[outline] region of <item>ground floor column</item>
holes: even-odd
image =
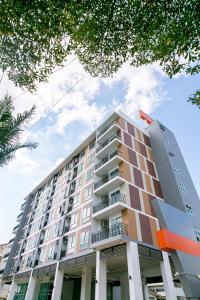
[[[33,300],[37,299],[39,291],[39,281],[37,277],[33,276],[32,272],[29,280],[29,281],[27,290],[25,300]]]
[[[54,279],[54,283],[52,296],[51,300],[60,300],[61,298],[62,288],[63,282],[64,272],[63,270],[59,270],[59,263],[57,263],[56,271]]]
[[[7,300],[13,300],[16,292],[17,290],[17,284],[15,278],[13,278],[10,288],[10,289]]]
[[[169,260],[168,253],[163,251],[162,253],[163,259],[160,264],[161,268],[161,273],[163,280],[165,290],[166,298],[168,300],[175,300],[177,299],[174,285],[171,268]]]
[[[81,295],[80,300],[90,300],[91,296],[91,286],[92,272],[92,268],[89,266],[85,266],[84,265],[82,274],[81,291]]]
[[[0,297],[2,292],[3,291],[4,285],[3,283],[0,283]]]
[[[100,251],[97,251],[96,254],[96,276],[95,293],[95,300],[106,300],[107,298],[107,270],[106,261],[102,261],[100,255]]]
[[[125,272],[120,275],[120,280],[121,296],[121,300],[128,300],[130,299],[129,294],[129,287],[128,289],[129,285],[128,274],[129,273]]]
[[[143,300],[142,282],[141,277],[140,266],[139,259],[138,248],[137,243],[131,241],[127,243],[127,256],[128,270],[129,286],[130,300],[139,300],[139,299]]]
[[[147,284],[146,279],[144,276],[142,279],[143,290],[144,300],[149,300],[149,296]]]

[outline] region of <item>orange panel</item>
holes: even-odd
[[[158,243],[161,250],[168,251],[168,252],[177,250],[180,251],[196,256],[200,256],[200,243],[194,241],[182,236],[169,231],[170,230],[164,229],[162,229],[157,232]]]

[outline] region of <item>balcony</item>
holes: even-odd
[[[15,234],[16,233],[19,226],[19,224],[17,225],[13,228],[13,232],[11,233]]]
[[[103,201],[94,206],[93,207],[93,218],[99,220],[106,219],[115,214],[119,213],[123,210],[127,208],[126,205],[126,197],[124,194],[120,193]]]
[[[109,156],[103,158],[100,162],[95,165],[95,174],[98,175],[103,175],[103,173],[108,172],[110,170],[111,170],[117,166],[122,160],[122,153],[119,151],[115,151]]]
[[[22,218],[23,212],[21,213],[17,216],[17,222],[20,222],[21,218]]]
[[[101,229],[100,231],[91,234],[91,241],[92,247],[100,249],[106,247],[111,247],[119,243],[120,242],[127,241],[128,239],[128,227],[126,224],[120,223],[118,223],[110,227]]]
[[[96,149],[96,157],[101,159],[101,158],[113,148],[115,147],[116,148],[120,143],[121,145],[121,139],[119,134],[116,133],[113,135],[102,144]]]
[[[120,128],[117,122],[115,121],[113,122],[104,128],[101,132],[97,134],[97,141],[98,143],[102,143],[108,139],[110,135],[111,136],[114,135],[119,129],[120,131]]]
[[[13,243],[14,241],[14,238],[10,239],[8,243],[10,247]]]
[[[120,173],[119,169],[117,169],[115,173],[114,171],[113,174],[107,174],[103,175],[101,180],[95,183],[94,188],[94,193],[97,195],[103,195],[107,193],[113,189],[117,188],[121,184],[125,181]]]

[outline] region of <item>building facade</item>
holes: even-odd
[[[9,249],[8,244],[0,244],[0,300],[6,300],[7,298],[10,286],[10,285],[2,283],[2,278],[5,267],[9,254]]]
[[[4,283],[12,283],[8,299],[44,300],[46,299],[61,300],[144,300],[150,299],[148,284],[163,284],[166,300],[184,299],[200,299],[200,203],[189,174],[173,134],[160,122],[152,120],[141,111],[141,117],[147,121],[148,125],[145,129],[141,128],[121,112],[115,112],[94,132],[64,161],[27,196],[21,207],[22,212],[17,217],[18,224],[13,230],[15,237],[9,241],[10,252],[3,276]]]

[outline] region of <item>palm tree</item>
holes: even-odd
[[[0,101],[0,167],[2,167],[8,163],[8,162],[14,158],[15,154],[18,149],[27,148],[31,150],[37,147],[37,143],[29,142],[21,143],[20,140],[21,133],[24,131],[24,126],[27,122],[31,118],[35,111],[36,107],[34,105],[29,111],[25,111],[22,113],[18,113],[15,117],[13,113],[14,109],[12,97],[6,94]]]

